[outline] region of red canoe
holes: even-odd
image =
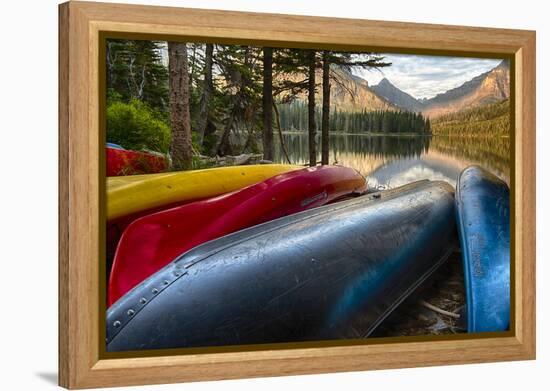
[[[191,203],[142,217],[131,223],[123,233],[116,251],[109,280],[108,305],[111,305],[132,288],[186,251],[202,243],[245,228],[288,215],[326,204],[354,193],[359,194],[366,190],[366,182],[363,176],[353,169],[339,166],[319,166],[290,172],[275,176],[265,181],[225,195]]]
[[[156,154],[152,153],[128,150],[116,148],[106,147],[106,176],[112,176],[133,175],[137,174],[156,173],[166,171],[167,167],[167,159],[161,154]]]
[[[115,253],[122,234],[131,223],[140,218],[151,214],[177,207],[178,206],[184,205],[189,203],[189,201],[185,201],[164,206],[154,208],[135,213],[107,222],[106,237],[106,249],[107,271],[110,273]]]

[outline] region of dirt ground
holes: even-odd
[[[406,300],[372,333],[369,337],[385,337],[450,334],[465,333],[464,317],[457,319],[453,317],[439,313],[429,308],[426,304],[434,306],[446,311],[458,314],[465,304],[464,278],[460,252],[456,250],[444,264]]]

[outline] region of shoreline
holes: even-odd
[[[329,135],[354,136],[364,136],[381,137],[386,136],[393,137],[397,137],[401,136],[406,137],[430,137],[433,135],[429,134],[403,133],[380,133],[366,132],[360,133],[358,132],[354,133],[344,132],[330,131]],[[307,131],[282,131],[283,134],[308,135]],[[317,135],[321,136],[320,130],[319,132],[318,130]]]
[[[459,138],[474,138],[479,139],[496,138],[494,137],[503,138],[510,138],[510,136],[508,135],[488,136],[490,135],[465,135],[433,134],[400,133],[374,133],[370,132],[358,133],[348,133],[331,131],[328,136],[336,135],[341,136],[355,136],[378,137],[436,137]],[[282,131],[283,134],[296,135],[302,135],[306,136],[308,135],[307,131]],[[317,132],[317,135],[321,136],[321,132]]]

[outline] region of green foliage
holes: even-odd
[[[233,45],[216,45],[214,56],[214,61],[219,72],[218,76],[220,82],[216,83],[210,109],[211,115],[220,121],[215,121],[223,131],[219,139],[210,151],[211,155],[216,154],[221,156],[240,153],[238,146],[232,145],[230,135],[242,132],[253,133],[262,126],[262,69],[261,65],[262,52],[261,48],[256,47]],[[205,134],[205,144],[209,143],[216,135]]]
[[[216,166],[214,162],[210,160],[205,160],[198,156],[193,156],[192,159],[192,169],[195,170],[211,168]]]
[[[132,99],[139,99],[158,111],[168,113],[168,68],[162,64],[161,51],[165,44],[156,41],[138,40],[110,40],[107,43],[106,61],[107,81],[107,88],[117,94],[117,100],[122,100],[128,102]]]
[[[497,136],[510,136],[510,109],[509,100],[505,100],[498,103],[464,110],[454,113],[443,115],[432,120],[431,128],[434,134],[441,135],[480,136],[492,137]]]
[[[170,128],[159,116],[156,112],[143,102],[133,99],[128,103],[117,101],[111,102],[107,108],[107,141],[119,144],[128,149],[137,150],[148,150],[167,153],[171,139],[171,133]]]
[[[288,75],[292,77],[275,77],[273,83],[273,96],[282,103],[289,103],[295,100],[297,95],[307,93],[308,83],[308,76],[309,50],[300,49],[278,48],[273,51],[273,67],[274,75]],[[376,69],[391,66],[391,63],[385,61],[385,58],[375,53],[363,52],[355,52],[315,51],[315,61],[317,70],[322,68],[323,53],[327,53],[329,63],[331,64],[330,73],[331,84],[336,84],[340,83],[339,72],[351,73],[351,69],[355,68],[370,69]],[[322,87],[319,79],[316,85],[316,89]],[[353,95],[352,90],[346,92]]]
[[[335,108],[331,112],[329,123],[329,129],[332,131],[338,131],[348,133],[411,133],[430,134],[431,122],[420,113],[404,111],[373,111],[351,112],[340,111]],[[281,125],[284,130],[290,130],[307,131],[307,104],[300,101],[294,101],[287,104],[281,104],[278,106],[281,119]],[[316,123],[319,131],[321,120],[321,111],[317,109],[316,118]]]
[[[112,88],[107,88],[107,107],[116,102],[120,102],[123,101],[123,96],[118,92]]]
[[[187,95],[189,99],[194,152],[207,155],[240,153],[244,151],[259,152],[260,147],[258,143],[263,123],[262,93],[263,48],[253,46],[216,44],[213,48],[213,78],[207,108],[201,111],[201,100],[205,86],[206,45],[201,43],[187,43],[190,85]],[[149,149],[164,152],[168,150],[170,142],[169,71],[162,52],[166,50],[166,43],[153,41],[109,39],[107,43],[106,58],[108,140],[132,149]],[[273,63],[274,76],[273,85],[273,94],[276,99],[285,99],[289,102],[296,101],[297,96],[307,90],[308,52],[302,49],[288,49],[278,48],[274,50]],[[352,67],[370,68],[388,66],[381,57],[372,53],[328,52],[330,63],[349,72]],[[331,128],[341,130],[341,122],[345,123],[346,127],[357,126],[365,120],[333,111],[336,118],[331,118]],[[300,119],[300,128],[307,129],[307,106],[304,105],[304,115]],[[199,126],[205,130],[202,144],[198,141],[195,133]],[[316,114],[317,127],[321,126],[321,109]],[[321,67],[321,52],[317,52],[316,67]],[[337,81],[331,71],[333,82]]]

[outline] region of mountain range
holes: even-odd
[[[498,66],[489,71],[479,75],[457,87],[449,90],[434,97],[429,99],[417,99],[396,87],[390,81],[385,78],[377,85],[371,87],[377,94],[400,108],[411,111],[420,112],[429,117],[435,117],[445,114],[490,104],[498,102],[508,98],[510,94],[510,70],[508,61],[502,61]]]
[[[510,69],[508,61],[504,60],[496,67],[475,77],[459,86],[437,95],[429,99],[418,99],[395,86],[386,78],[382,79],[377,85],[370,86],[366,80],[353,74],[349,70],[335,66],[331,68],[332,79],[331,88],[331,106],[341,111],[349,112],[386,110],[393,111],[403,110],[416,112],[420,112],[424,115],[433,118],[443,115],[503,101],[510,97]],[[316,92],[316,103],[319,107],[322,103],[322,88],[318,86]],[[300,80],[298,75],[277,75],[281,78]],[[298,95],[298,99],[307,102],[307,94],[303,92]],[[323,78],[319,69],[315,75],[318,82]]]
[[[510,69],[508,61],[502,61],[497,67],[474,78],[460,86],[438,95],[430,99],[421,101],[424,106],[422,113],[430,117],[436,117],[445,114],[499,102],[510,97]]]
[[[348,112],[373,111],[397,111],[403,109],[384,97],[376,93],[376,91],[369,87],[367,80],[352,74],[348,69],[332,66],[331,73],[332,78],[330,99],[331,107],[336,108],[340,111]],[[294,81],[300,81],[304,76],[294,73],[290,74],[280,74],[275,76],[275,79]],[[316,104],[319,108],[322,104],[322,85],[318,85],[316,89]],[[307,92],[303,91],[297,94],[297,98],[301,101],[307,103]],[[316,72],[316,80],[318,84],[322,79],[322,72],[319,68]]]
[[[346,111],[364,110],[368,111],[381,110],[403,110],[421,112],[426,116],[434,118],[442,115],[502,101],[510,97],[510,69],[508,61],[504,60],[496,67],[479,75],[457,87],[428,99],[417,99],[411,95],[401,90],[390,82],[387,78],[382,79],[377,85],[369,86],[367,81],[344,70],[336,70],[339,83],[332,83],[331,96],[331,103],[341,110]],[[321,102],[320,92],[316,101]],[[354,94],[348,94],[350,90]]]
[[[417,112],[421,112],[425,107],[424,103],[418,100],[409,94],[401,90],[392,84],[387,78],[383,78],[378,84],[371,87],[374,92],[400,108],[409,111]]]

